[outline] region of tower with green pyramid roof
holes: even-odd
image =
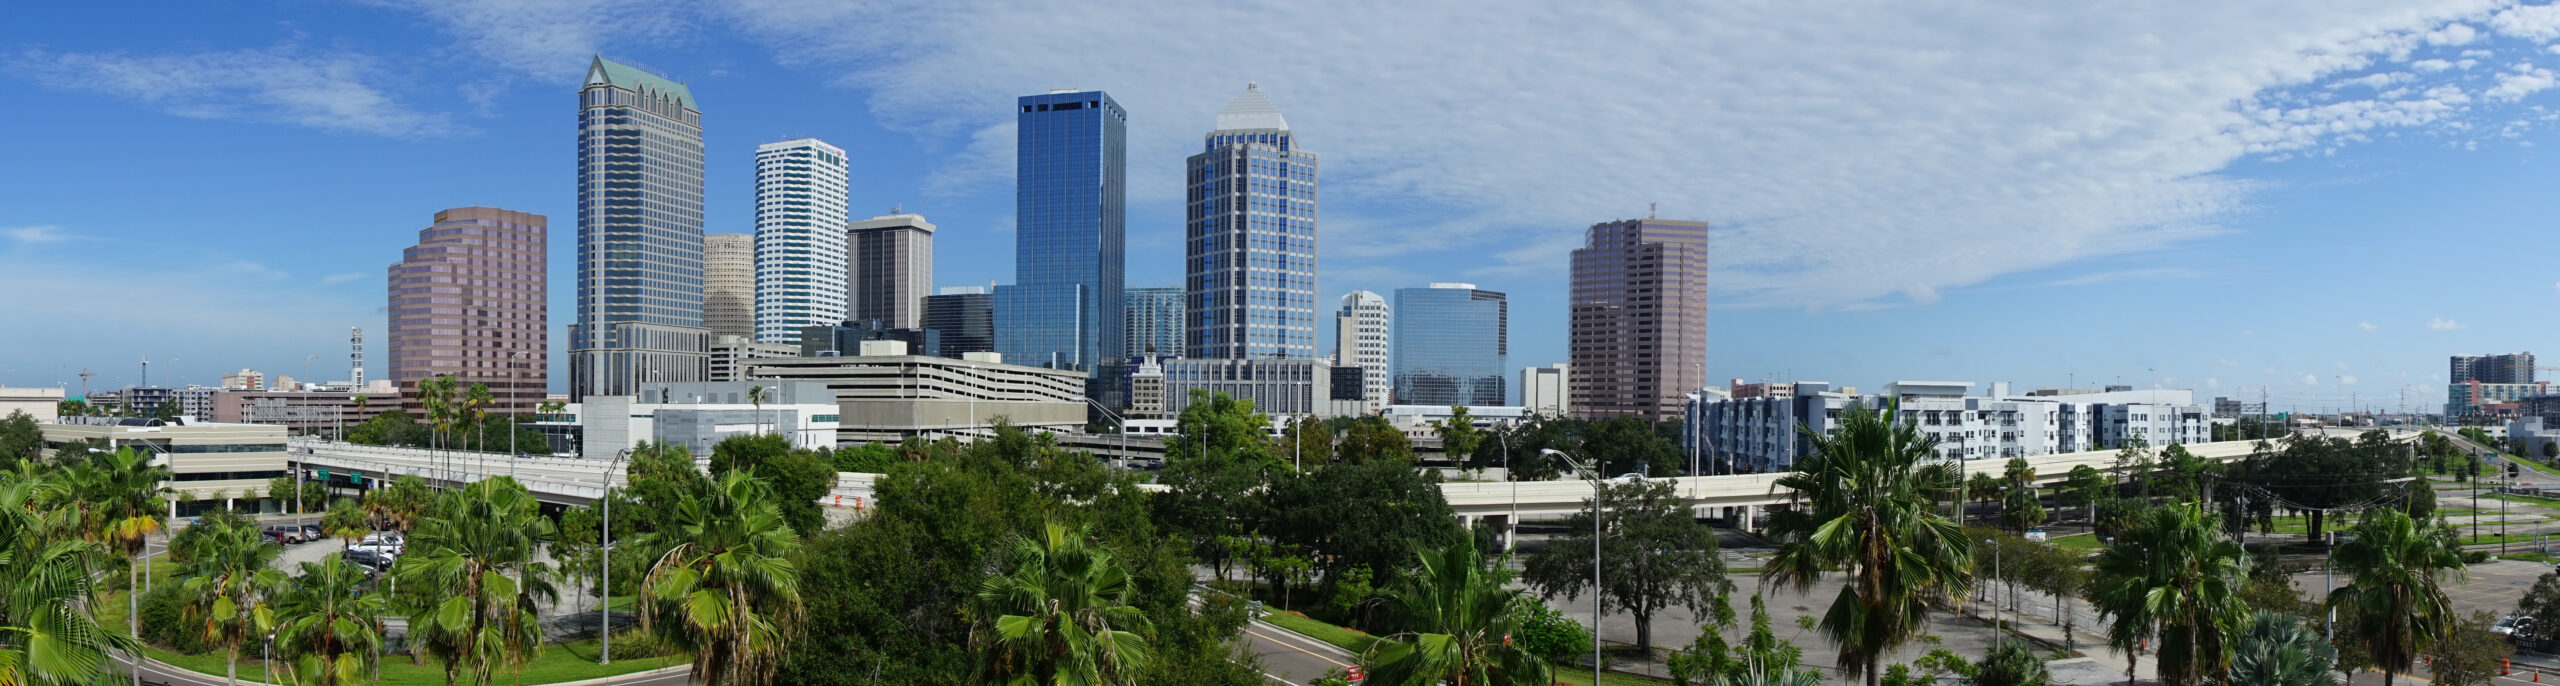
[[[710,333],[704,325],[703,176],[704,150],[699,106],[686,84],[599,56],[593,58],[580,94],[579,118],[576,316],[570,330],[571,401],[591,395],[637,395],[639,383],[708,380]]]

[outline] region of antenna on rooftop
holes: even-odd
[[[1656,219],[1658,211],[1658,203],[1648,203],[1648,219]]]

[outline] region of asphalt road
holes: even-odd
[[[1334,670],[1346,670],[1356,663],[1353,656],[1337,647],[1255,619],[1245,626],[1243,636],[1249,648],[1263,663],[1265,676],[1274,682],[1302,686]]]
[[[140,677],[145,684],[162,684],[168,686],[226,686],[220,675],[198,675],[192,672],[172,668],[154,661],[145,660]],[[645,673],[603,683],[618,686],[679,686],[690,683],[690,673],[676,673],[653,675]],[[119,655],[114,658],[116,664],[121,668],[129,669],[131,663],[126,657]]]

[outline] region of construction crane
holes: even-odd
[[[78,374],[82,378],[83,388],[83,401],[90,395],[89,378],[100,375],[85,368]]]

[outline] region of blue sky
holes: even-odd
[[[785,137],[818,136],[850,151],[856,216],[903,206],[940,224],[936,282],[957,286],[1011,277],[1012,96],[1061,87],[1106,88],[1131,112],[1130,285],[1179,283],[1179,170],[1222,103],[1258,80],[1323,162],[1322,293],[1464,281],[1513,294],[1513,366],[1563,361],[1564,264],[1588,224],[1647,212],[1716,224],[1710,377],[1819,379],[1868,388],[1896,378],[2189,387],[2300,408],[2441,403],[2445,355],[2552,348],[2560,273],[2546,267],[2560,172],[2544,150],[2554,137],[2560,7],[2494,2],[2142,3],[2094,8],[2071,3],[1369,3],[1323,0],[1263,6],[1154,0],[1083,3],[387,1],[157,4],[17,3],[0,18],[0,290],[0,384],[132,383],[146,355],[155,381],[207,383],[244,366],[297,377],[342,378],[346,328],[382,331],[383,271],[439,208],[485,204],[551,216],[554,354],[572,306],[574,94],[588,55],[600,52],[689,82],[705,110],[709,231],[749,228],[752,147]]]

